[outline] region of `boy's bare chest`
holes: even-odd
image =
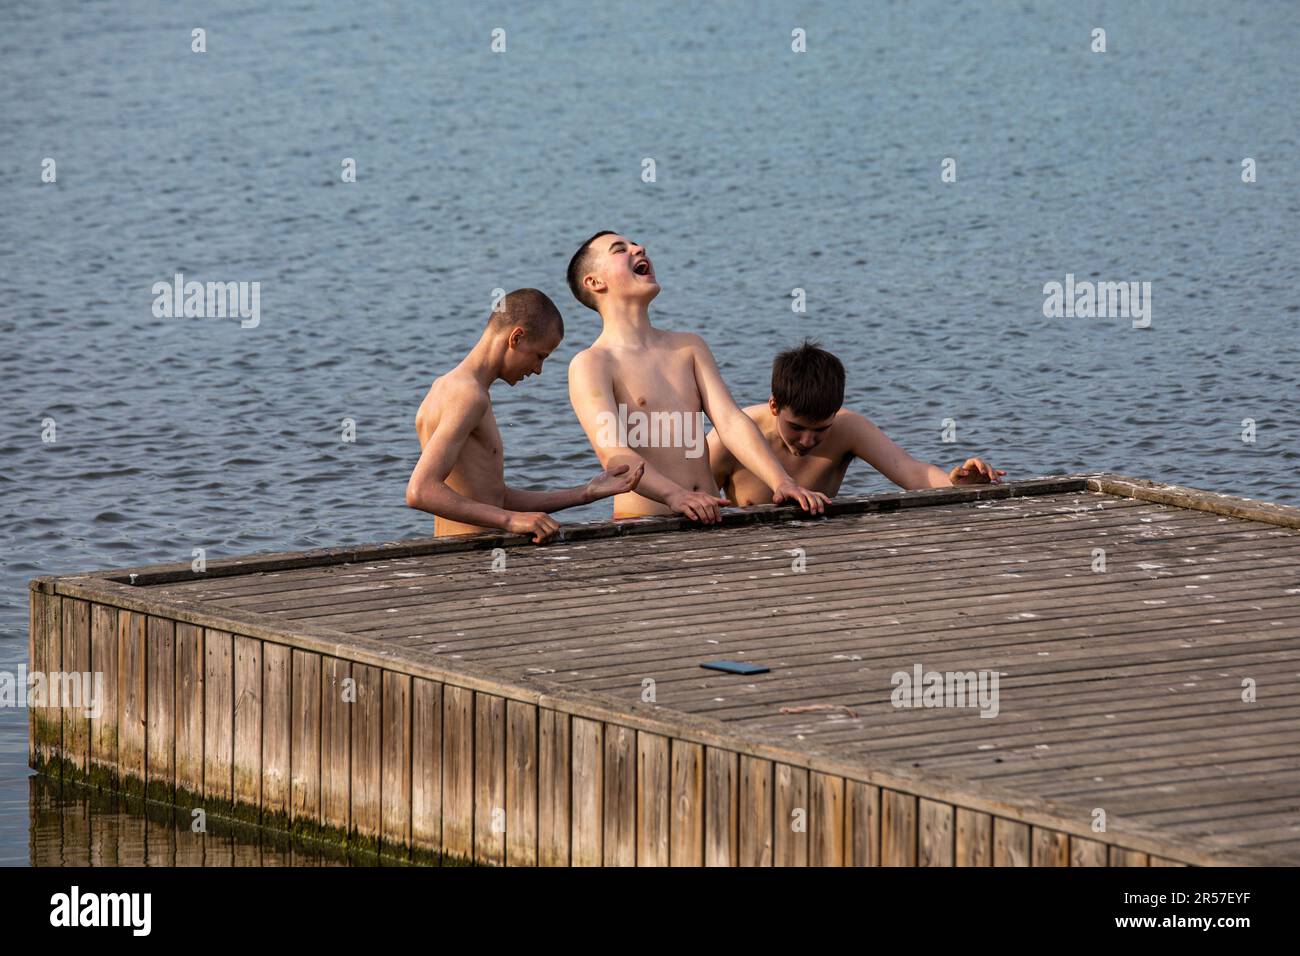
[[[675,355],[662,356],[651,353],[643,357],[622,359],[615,366],[613,378],[613,389],[616,402],[629,408],[647,411],[674,411],[693,413],[702,410],[701,395],[695,378],[693,365],[688,356],[685,360]]]

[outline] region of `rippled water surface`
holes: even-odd
[[[664,287],[654,312],[664,326],[702,331],[741,401],[764,401],[771,355],[810,334],[845,359],[849,401],[915,454],[946,465],[979,453],[1017,477],[1105,469],[1297,504],[1300,241],[1297,111],[1300,8],[1291,2],[879,4],[439,4],[411,3],[230,5],[69,3],[7,4],[0,39],[0,535],[0,671],[26,661],[26,581],[39,574],[229,555],[428,535],[433,519],[404,508],[403,488],[418,451],[411,418],[430,380],[456,362],[476,339],[497,288],[539,286],[561,304],[569,334],[542,378],[495,390],[511,482],[529,486],[576,485],[596,469],[567,401],[565,363],[598,332],[596,316],[572,303],[562,278],[575,244],[598,228],[615,228],[647,243]],[[0,863],[60,863],[50,847],[91,810],[32,797],[24,713],[0,709]],[[194,279],[261,281],[260,326],[242,330],[234,320],[154,319],[151,286],[179,271]],[[1044,319],[1043,285],[1066,277],[1152,283],[1152,328],[1135,331],[1127,319]],[[843,492],[886,490],[882,477],[856,467]],[[148,819],[116,804],[99,817],[138,830]],[[189,52],[193,27],[208,30],[208,53]],[[1107,29],[1108,53],[1088,49],[1095,26]],[[808,53],[790,52],[793,28],[806,29]],[[41,184],[43,158],[56,159],[57,184]],[[343,158],[356,159],[358,182],[339,181]],[[791,289],[806,289],[807,313],[791,312]],[[957,182],[939,181],[943,158],[956,159]],[[940,443],[943,419],[957,421],[957,443]],[[1241,182],[1243,158],[1257,161],[1258,182]],[[506,53],[489,51],[495,27],[506,29]],[[644,158],[656,160],[657,183],[641,181]],[[596,505],[568,515],[586,521],[608,513]],[[356,442],[341,442],[342,420],[355,421]],[[1240,440],[1246,418],[1256,421],[1257,442]]]

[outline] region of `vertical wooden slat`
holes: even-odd
[[[1147,853],[1115,846],[1111,846],[1109,853],[1109,865],[1113,867],[1144,867],[1149,866]]]
[[[671,767],[670,762],[670,742],[668,737],[641,731],[637,733],[637,840],[636,857],[638,866],[666,867],[670,862],[671,819],[670,812]]]
[[[136,612],[120,611],[118,616],[119,630],[119,697],[120,705],[119,730],[119,761],[122,787],[125,792],[134,794],[143,792],[145,779],[146,740],[146,655],[145,616]]]
[[[233,654],[233,634],[207,628],[204,633],[204,777],[203,796],[210,809],[220,812],[230,804],[233,798],[234,671]]]
[[[572,866],[601,866],[603,861],[603,806],[603,726],[601,722],[574,717],[572,723],[572,816],[571,859]]]
[[[810,775],[810,865],[840,867],[844,865],[845,856],[844,843],[844,778],[813,771]]]
[[[85,777],[89,766],[91,701],[87,698],[94,692],[93,678],[88,685],[82,676],[91,672],[90,647],[90,616],[89,605],[86,601],[64,598],[62,604],[63,677],[55,676],[49,684],[57,689],[62,710],[63,748],[66,772],[78,777]]]
[[[288,646],[264,642],[262,651],[263,665],[262,819],[270,825],[288,828],[291,791],[291,746],[292,724],[291,650]]]
[[[548,709],[540,709],[539,716],[538,781],[539,795],[538,822],[538,857],[541,866],[566,866],[570,865],[571,831],[571,791],[572,781],[570,716]]]
[[[1108,865],[1108,847],[1105,843],[1071,835],[1070,840],[1070,867],[1104,867]]]
[[[203,629],[196,625],[178,622],[175,627],[175,693],[176,719],[175,738],[177,799],[185,804],[187,816],[184,826],[189,827],[188,812],[201,797],[203,792],[204,756],[204,669]]]
[[[850,780],[846,785],[846,865],[878,867],[880,863],[880,788],[863,782]]]
[[[44,594],[40,591],[30,587],[28,591],[29,605],[28,666],[33,674],[44,674]],[[43,709],[34,704],[45,704],[41,701],[33,701],[28,713],[29,733],[29,766],[35,769],[41,768],[43,761]]]
[[[949,867],[955,864],[955,816],[954,807],[945,803],[921,798],[919,802],[918,844],[918,865],[924,867]]]
[[[704,749],[701,745],[673,739],[670,745],[671,769],[670,842],[670,865],[674,867],[696,867],[704,865]]]
[[[235,681],[234,685],[233,778],[234,800],[241,816],[258,822],[262,803],[263,669],[261,640],[236,635],[233,646]]]
[[[443,831],[444,852],[466,861],[473,859],[474,847],[474,691],[444,684],[443,741],[442,767]]]
[[[174,622],[167,619],[151,616],[147,620],[147,650],[146,655],[147,687],[147,743],[146,794],[152,799],[169,802],[174,795],[175,775],[175,665]]]
[[[705,755],[705,866],[737,866],[739,859],[739,780],[738,755],[734,752],[706,746]]]
[[[604,737],[603,850],[604,866],[636,866],[636,731],[619,725],[606,725]]]
[[[993,865],[993,830],[992,815],[959,807],[956,810],[956,865],[960,867],[987,867]]]
[[[1069,867],[1069,838],[1067,834],[1048,828],[1032,827],[1032,867]]]
[[[351,662],[332,656],[322,658],[322,751],[321,784],[322,824],[346,836],[351,830],[351,770],[352,734],[351,717],[356,702]]]
[[[412,728],[413,747],[412,760],[412,841],[416,848],[427,853],[440,853],[442,849],[442,757],[443,740],[442,721],[443,714],[442,684],[417,677],[413,683]]]
[[[383,675],[382,766],[382,842],[386,850],[402,855],[409,852],[411,840],[411,788],[412,774],[411,705],[411,678],[407,675],[385,670]]]
[[[475,700],[474,837],[474,858],[477,862],[503,865],[505,850],[505,702],[503,697],[478,693]]]
[[[1028,866],[1030,858],[1030,827],[1026,824],[995,817],[993,827],[993,866]]]
[[[807,867],[809,860],[809,835],[808,831],[809,801],[809,775],[807,770],[780,763],[776,763],[774,777],[774,862],[777,867]]]
[[[320,801],[321,655],[294,649],[291,660],[291,742],[290,747],[291,769],[291,817],[294,830],[311,833],[320,826]]]
[[[99,714],[91,720],[91,766],[99,780],[111,780],[116,777],[118,752],[117,732],[119,723],[118,630],[116,609],[94,603],[91,610],[91,664],[97,677],[96,684],[100,691]]]
[[[355,684],[355,702],[351,706],[351,831],[355,842],[376,850],[382,834],[383,738],[383,671],[377,667],[353,663],[351,671]]]
[[[917,798],[913,795],[885,789],[882,793],[881,802],[882,841],[881,858],[882,866],[899,866],[914,867],[917,863]]]
[[[739,865],[743,867],[773,866],[773,806],[774,802],[773,765],[771,761],[742,754],[739,760]]]
[[[512,700],[507,700],[506,771],[506,864],[512,866],[537,866],[538,857],[538,708],[534,705]]]

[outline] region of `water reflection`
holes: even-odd
[[[346,866],[401,865],[404,861],[299,839],[284,833],[208,815],[205,833],[193,833],[188,810],[37,774],[30,776],[30,865],[49,867],[199,866],[203,867]]]

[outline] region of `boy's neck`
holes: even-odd
[[[612,345],[629,346],[645,346],[654,331],[648,316],[648,302],[629,300],[611,302],[601,302],[600,314],[603,322],[603,330],[600,337]]]
[[[501,376],[508,344],[504,336],[493,336],[490,331],[486,331],[458,367],[472,375],[476,381],[486,389],[490,389],[491,385]]]

